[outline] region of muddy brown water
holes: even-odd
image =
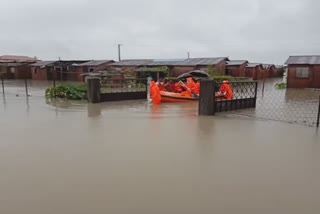
[[[156,107],[149,105],[144,101],[117,102],[89,105],[84,102],[49,102],[41,97],[30,97],[27,103],[25,97],[7,96],[5,100],[0,96],[0,214],[30,213],[35,214],[54,214],[58,213],[75,214],[99,213],[121,214],[130,213],[148,214],[179,213],[184,214],[241,213],[245,214],[266,213],[314,214],[320,212],[320,135],[315,128],[276,122],[218,117],[198,117],[195,103],[183,104],[162,104]]]

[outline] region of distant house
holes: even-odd
[[[51,80],[72,81],[82,81],[83,79],[80,72],[77,71],[81,68],[77,66],[83,63],[89,62],[89,60],[60,60],[58,61],[42,61],[29,65],[31,67],[32,79],[37,80]]]
[[[177,76],[184,73],[194,70],[199,69],[207,71],[209,66],[213,66],[211,67],[218,73],[222,75],[225,74],[226,66],[226,62],[230,60],[225,57],[219,57],[217,58],[200,58],[178,59],[166,59],[162,60],[152,59],[141,59],[123,60],[119,62],[113,63],[111,65],[112,67],[126,69],[134,69],[142,67],[154,67],[165,66],[169,68],[170,72],[170,76]]]
[[[226,62],[226,75],[234,76],[235,77],[244,77],[245,75],[246,67],[248,63],[248,61],[246,60],[231,60]]]
[[[35,80],[51,80],[56,79],[56,74],[54,71],[54,65],[56,61],[42,61],[29,65],[31,69],[32,79]]]
[[[4,73],[6,78],[9,79],[31,79],[31,71],[28,65],[29,65],[29,63],[17,62],[11,62],[3,63],[5,62],[0,62],[0,73]]]
[[[112,60],[93,60],[91,61],[79,64],[75,67],[77,67],[77,72],[84,73],[91,72],[95,72],[105,70],[111,65],[109,64],[116,62]]]
[[[271,64],[262,64],[263,70],[263,77],[261,78],[267,78],[274,77],[277,69],[276,69],[275,65]]]
[[[4,73],[6,78],[11,79],[31,79],[31,71],[29,66],[28,65],[30,64],[38,61],[38,59],[25,56],[4,55],[0,57],[0,73]]]
[[[287,87],[290,88],[320,88],[320,56],[318,55],[306,55],[304,56],[290,56],[285,63],[287,66]]]
[[[4,56],[0,56],[0,62],[18,62],[33,63],[39,61],[36,57],[32,58],[32,57],[25,56],[9,55],[2,55]]]
[[[263,67],[261,63],[248,63],[246,67],[245,76],[253,79],[254,80],[259,80],[263,78]]]

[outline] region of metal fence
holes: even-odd
[[[25,96],[30,97],[30,96],[35,97],[41,97],[45,96],[45,92],[47,88],[51,87],[55,87],[60,85],[63,84],[70,84],[74,85],[79,84],[83,84],[83,82],[81,81],[62,81],[54,79],[52,80],[43,80],[21,79],[8,79],[0,78],[0,94],[4,96],[6,95],[10,96],[11,95],[18,97],[22,96],[21,97]]]
[[[257,89],[258,85],[257,82],[253,82],[252,81],[248,82],[230,82],[229,84],[232,90],[233,94],[233,98],[229,100],[225,99],[221,97],[217,96],[216,97],[214,101],[214,112],[219,112],[236,110],[241,109],[252,108],[256,107]],[[215,94],[220,90],[222,83],[214,83],[215,87],[214,86]]]
[[[119,79],[105,78],[101,77],[100,84],[100,90],[101,102],[112,101],[128,100],[145,99],[147,98],[147,79]]]
[[[265,87],[262,83],[258,85],[256,97],[256,108],[246,109],[238,109],[234,111],[230,112],[226,112],[222,114],[234,116],[242,116],[249,117],[266,120],[271,120],[278,121],[295,124],[299,124],[309,126],[315,126],[319,127],[320,109],[320,89],[276,89],[274,84],[280,80],[271,80],[265,83]],[[235,92],[235,99],[237,96],[237,92]],[[234,90],[238,90],[235,87]]]
[[[100,85],[101,89],[101,93],[117,93],[136,92],[146,92],[147,88],[147,80],[145,79],[119,79],[105,78],[101,78]]]

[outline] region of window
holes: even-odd
[[[309,76],[309,68],[305,67],[306,68],[296,68],[296,77],[299,78],[308,78]]]

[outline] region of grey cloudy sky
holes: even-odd
[[[0,55],[13,54],[36,56],[42,59],[55,59],[59,56],[63,59],[117,59],[117,43],[123,44],[122,51],[122,58],[185,58],[187,51],[191,52],[191,57],[207,57],[228,56],[232,59],[247,59],[253,62],[261,62],[282,64],[286,59],[288,55],[305,54],[320,54],[320,27],[318,23],[320,19],[320,1],[316,0],[176,0],[111,0],[0,0]]]

